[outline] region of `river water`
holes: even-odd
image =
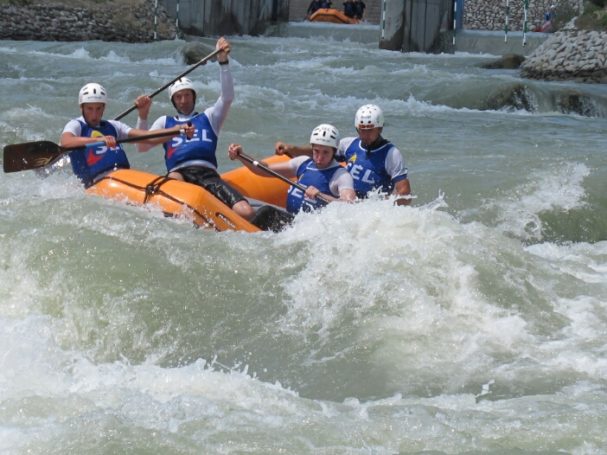
[[[219,159],[222,172],[236,166],[225,156],[228,143],[238,141],[256,158],[269,155],[277,138],[303,145],[316,124],[333,122],[345,136],[354,134],[353,117],[358,105],[370,102],[382,105],[387,119],[383,135],[397,144],[407,160],[415,201],[406,209],[376,197],[356,205],[332,204],[321,213],[300,215],[293,226],[280,234],[218,233],[194,228],[185,220],[167,219],[159,212],[87,195],[69,171],[44,177],[29,171],[0,176],[0,454],[208,453],[369,454],[422,453],[542,453],[603,454],[607,444],[607,86],[520,80],[515,71],[481,69],[478,65],[493,60],[492,55],[421,55],[377,50],[377,44],[329,40],[320,34],[311,38],[231,37],[236,98],[220,137]],[[180,57],[183,40],[148,44],[27,42],[1,41],[0,52],[0,145],[45,139],[57,142],[63,125],[77,114],[77,92],[84,83],[97,80],[109,90],[108,118],[124,111],[138,94],[155,90],[187,68]],[[531,108],[484,108],[492,92],[522,82],[533,103]],[[213,63],[193,71],[201,108],[215,101],[219,88],[217,64]],[[557,93],[572,90],[587,96],[590,117],[560,112]],[[160,147],[141,155],[128,145],[132,166],[159,174],[164,170]],[[156,96],[151,118],[172,110],[166,92]],[[123,119],[134,125],[135,113]]]

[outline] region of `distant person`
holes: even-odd
[[[554,21],[554,20],[556,17],[556,7],[553,3],[545,14],[545,20],[548,21]]]
[[[321,0],[312,0],[309,5],[307,10],[306,17],[309,21],[311,15],[313,15],[317,10],[321,8]]]
[[[344,13],[347,17],[351,18],[355,18],[355,13],[354,0],[346,0],[343,4],[344,9]]]
[[[82,181],[85,187],[89,187],[114,170],[131,168],[125,152],[118,141],[128,138],[144,136],[151,134],[146,130],[132,128],[124,123],[114,120],[103,120],[103,116],[107,102],[107,93],[104,87],[97,83],[88,83],[79,90],[78,103],[81,110],[81,116],[71,120],[66,124],[62,132],[60,140],[61,146],[69,148],[81,146],[83,147],[69,153],[71,165],[75,175]],[[180,125],[165,129],[161,129],[157,132],[174,132],[174,136],[178,136],[182,133],[187,133],[188,137],[192,137],[194,130],[194,126]],[[167,140],[168,136],[145,140],[146,144],[154,145]],[[149,109],[149,100],[138,100],[136,104],[139,110]],[[89,147],[85,146],[94,143],[105,143]]]
[[[549,10],[544,13],[544,22],[541,27],[539,31],[541,32],[548,33],[555,31],[555,24],[554,24],[556,17],[556,5],[551,5]]]
[[[321,0],[321,5],[320,7],[325,9],[332,8],[332,1]]]
[[[362,21],[364,16],[364,13],[366,8],[366,4],[361,0],[353,0],[353,4],[354,18],[359,20]]]
[[[396,195],[396,205],[409,205],[411,201],[411,191],[407,168],[401,153],[397,147],[382,137],[384,122],[384,116],[382,111],[377,105],[369,104],[360,107],[356,112],[354,125],[358,133],[358,137],[349,137],[339,140],[336,156],[337,161],[346,161],[347,168],[353,179],[356,195],[360,198],[364,198],[372,191],[380,191],[387,194],[391,193]],[[290,156],[310,155],[312,149],[308,146],[297,146],[279,141],[275,146],[275,153],[279,155],[286,154]]]
[[[305,192],[295,186],[291,186],[288,191],[286,208],[289,213],[296,214],[301,210],[311,211],[320,207],[324,204],[317,199],[318,194],[330,202],[337,201],[353,202],[356,198],[352,176],[334,159],[340,139],[338,130],[330,124],[321,124],[314,128],[310,137],[310,145],[312,158],[304,155],[293,158],[287,162],[273,163],[265,166],[289,179],[296,177],[299,184],[306,187]],[[268,177],[273,177],[239,156],[243,148],[238,144],[231,144],[227,152],[231,160],[239,159],[253,172],[258,175]]]

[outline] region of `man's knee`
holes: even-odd
[[[235,204],[232,208],[236,213],[250,221],[254,217],[255,213],[254,209],[250,205],[246,200],[241,200]]]

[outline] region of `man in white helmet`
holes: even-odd
[[[69,121],[63,129],[60,140],[61,146],[70,148],[81,146],[83,148],[73,151],[69,154],[72,167],[74,172],[87,188],[93,184],[113,170],[130,167],[125,151],[117,142],[126,138],[143,136],[150,133],[145,130],[132,128],[124,123],[113,120],[103,120],[103,116],[107,102],[107,92],[99,83],[88,83],[80,89],[78,99],[82,115]],[[193,127],[178,125],[159,132],[174,132],[176,137],[180,135],[181,130],[191,137],[194,131]],[[154,145],[166,140],[167,137],[144,140],[148,144]],[[145,100],[137,103],[138,109],[147,109]],[[97,144],[90,147],[85,146],[93,143]]]
[[[360,106],[355,116],[355,127],[359,136],[340,139],[336,155],[337,161],[346,161],[348,170],[354,181],[354,188],[359,198],[366,198],[369,192],[378,190],[385,193],[391,193],[397,196],[396,203],[400,205],[407,205],[411,203],[410,192],[410,183],[408,179],[408,172],[401,153],[392,143],[382,137],[384,122],[383,112],[378,106],[371,104]],[[291,156],[306,155],[311,155],[311,149],[308,145],[301,147],[279,141],[275,146],[275,152],[280,155],[287,154]]]
[[[264,164],[269,168],[287,178],[297,178],[298,183],[306,187],[305,193],[295,186],[290,187],[288,191],[286,208],[289,213],[296,214],[301,210],[310,211],[319,207],[320,203],[316,196],[320,195],[326,200],[351,202],[355,200],[355,195],[352,177],[334,158],[339,142],[339,131],[331,124],[320,124],[312,132],[310,138],[310,145],[312,152],[312,158],[303,155],[281,163]],[[261,176],[272,177],[270,175],[249,162],[241,158],[242,146],[238,144],[230,144],[227,152],[231,160],[238,159],[253,172]]]
[[[223,36],[216,42],[216,49],[222,49],[216,56],[220,67],[221,94],[215,104],[201,113],[195,111],[196,93],[192,80],[183,77],[169,87],[169,96],[177,112],[174,116],[164,115],[155,120],[150,129],[153,130],[185,124],[191,122],[195,127],[195,136],[186,141],[177,138],[164,143],[165,161],[169,177],[195,184],[204,188],[211,193],[245,219],[252,220],[255,212],[244,196],[222,179],[217,171],[218,165],[216,155],[218,136],[234,98],[234,86],[229,64],[230,43]],[[147,129],[147,112],[140,109],[137,127]],[[138,145],[139,151],[146,151],[152,147],[145,145]],[[145,99],[150,97],[142,96],[137,99]]]

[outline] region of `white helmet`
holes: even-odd
[[[355,118],[355,129],[371,129],[385,126],[384,125],[384,116],[382,110],[377,105],[370,104],[360,107],[356,113]]]
[[[100,103],[107,104],[107,96],[106,91],[100,84],[96,83],[88,83],[80,89],[78,100],[79,105],[82,105],[84,103]]]
[[[338,145],[340,139],[338,130],[332,125],[328,124],[321,124],[314,128],[311,134],[310,139],[310,144],[321,145],[328,146],[337,149]]]
[[[172,102],[173,95],[178,92],[182,90],[187,89],[192,90],[194,94],[194,97],[196,97],[196,91],[194,88],[193,83],[190,79],[186,77],[181,77],[183,78],[178,79],[172,84],[169,87],[169,97]]]

